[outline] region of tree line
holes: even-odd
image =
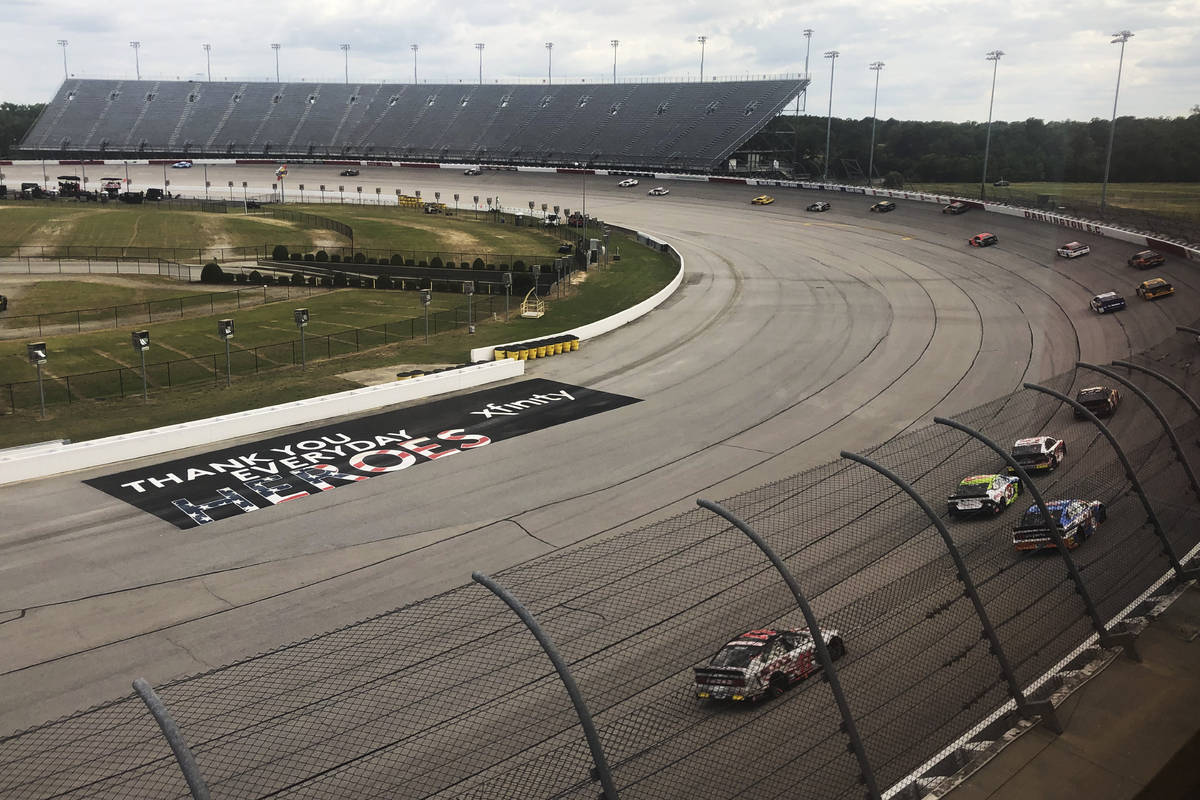
[[[1110,127],[1110,120],[1048,121],[1032,118],[1017,122],[992,122],[987,180],[1091,182],[1102,181]],[[899,172],[907,182],[959,182],[980,180],[988,124],[977,122],[904,121],[889,119],[877,121],[875,136],[875,172],[881,176]],[[1194,107],[1190,116],[1170,118],[1117,117],[1109,180],[1121,182],[1200,182],[1200,107]],[[827,119],[815,116],[780,116],[742,148],[745,152],[794,150],[799,167],[819,168],[824,160]],[[858,120],[833,118],[830,141],[830,176],[846,177],[841,160],[856,160],[865,174],[870,156],[871,117]]]
[[[17,104],[5,102],[0,104],[0,158],[10,159],[15,157],[15,149],[33,125],[46,104]]]

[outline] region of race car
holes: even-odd
[[[1090,254],[1090,246],[1079,242],[1070,242],[1056,249],[1057,255],[1068,259]]]
[[[948,513],[950,517],[977,515],[985,513],[998,514],[1014,502],[1019,494],[1020,479],[1006,474],[986,474],[970,476],[962,480],[955,492],[948,499]]]
[[[1110,416],[1114,413],[1120,402],[1120,396],[1117,389],[1103,386],[1082,388],[1077,394],[1076,401],[1097,417],[1105,417]],[[1076,419],[1085,419],[1085,415],[1075,408],[1074,415]]]
[[[1138,296],[1146,300],[1153,300],[1163,297],[1174,295],[1174,286],[1164,279],[1156,277],[1140,283],[1136,291]]]
[[[659,186],[651,189],[647,192],[649,196],[664,196],[669,194],[670,190],[667,188]]]
[[[1010,452],[1011,457],[1025,470],[1044,470],[1051,471],[1057,468],[1065,457],[1066,449],[1064,441],[1048,436],[1041,436],[1018,439],[1014,444]],[[1014,472],[1010,466],[1007,471]]]
[[[620,181],[616,186],[624,188],[633,187],[639,185],[638,179],[634,178],[627,178]]]
[[[172,164],[171,167],[175,169],[180,169],[191,168],[194,164],[189,160],[182,160]]]
[[[463,171],[463,174],[467,176],[477,176],[481,174],[480,169],[476,167],[469,167]]]
[[[767,205],[775,202],[774,196],[765,195],[761,195],[752,199],[750,202],[755,205]]]
[[[870,211],[875,212],[889,212],[895,210],[896,206],[895,202],[890,200],[884,200],[876,203],[870,207]]]
[[[759,629],[742,634],[726,644],[705,667],[694,667],[695,690],[697,698],[716,700],[755,701],[768,696],[778,696],[794,683],[804,679],[819,669],[814,640],[806,628],[788,629]],[[833,661],[845,655],[845,644],[837,630],[822,630],[821,635]]]
[[[1097,313],[1108,313],[1126,308],[1126,302],[1123,297],[1114,292],[1110,291],[1095,295],[1090,302],[1090,308]]]
[[[1157,266],[1162,266],[1165,262],[1165,258],[1162,254],[1152,250],[1143,250],[1137,252],[1128,259],[1128,266],[1141,269],[1146,269]]]
[[[964,213],[971,208],[964,203],[959,201],[954,201],[946,205],[942,210],[942,214],[952,214],[956,215]]]
[[[1106,507],[1100,500],[1058,499],[1046,502],[1047,509],[1060,528],[1060,534],[1067,549],[1074,549],[1096,532],[1097,527],[1106,520]],[[1039,506],[1033,505],[1028,508],[1013,531],[1013,546],[1018,551],[1055,549],[1056,545],[1049,534],[1049,528]]]
[[[831,204],[825,201],[817,201],[807,206],[805,211],[814,212],[822,212],[830,210]]]
[[[984,232],[972,236],[968,241],[971,246],[976,247],[982,247],[994,245],[998,244],[998,238],[995,234]]]
[[[340,171],[338,175],[345,177],[351,177],[358,176],[360,173],[358,169],[351,168],[347,168]]]

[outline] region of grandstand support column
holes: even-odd
[[[827,119],[827,134],[823,173],[823,181],[828,181],[829,175],[830,146],[831,140],[832,102],[834,79],[834,70],[836,59],[840,54],[839,51],[833,50],[825,52],[824,57],[830,59],[831,67],[831,74],[829,92],[829,101]]]
[[[1113,379],[1120,383],[1127,388],[1147,405],[1160,423],[1170,442],[1177,459],[1183,467],[1194,495],[1200,500],[1200,485],[1174,430],[1157,404],[1138,386],[1131,381],[1109,369],[1084,362],[1076,362],[1077,367],[1093,370]]]
[[[518,617],[533,635],[553,665],[569,696],[578,717],[594,763],[595,775],[602,787],[602,800],[618,800],[619,795],[588,707],[568,666],[559,653],[554,643],[541,627],[534,616],[505,588],[483,573],[477,571],[472,573],[472,579],[486,588],[503,601]]]
[[[935,416],[933,422],[956,429],[982,443],[998,455],[1021,481],[1021,487],[1030,492],[1044,519],[1048,522],[1047,529],[1056,551],[1061,555],[1076,593],[1081,599],[1101,646],[1105,648],[1122,647],[1126,655],[1135,661],[1141,661],[1135,646],[1134,636],[1119,624],[1110,632],[1105,625],[1077,566],[1062,538],[1061,527],[1050,512],[1040,491],[1023,467],[1013,459],[1010,453],[979,431],[951,419]]]
[[[193,755],[184,740],[175,722],[153,688],[142,678],[137,678],[132,684],[135,691],[151,713],[172,750],[194,800],[209,800],[210,796],[209,790],[200,772]]]
[[[881,797],[872,768],[841,685],[831,657],[812,609],[795,578],[782,560],[766,542],[746,523],[720,505],[704,499],[696,499],[697,505],[720,516],[747,536],[767,558],[779,573],[792,593],[802,614],[812,637],[818,662],[829,685],[842,719],[842,728],[850,742],[850,748],[857,760],[860,770],[860,777],[867,790],[867,797],[876,800]]]
[[[1044,724],[1056,733],[1061,734],[1063,730],[1057,718],[1053,704],[1049,701],[1030,702],[1022,690],[993,625],[988,615],[964,560],[945,525],[925,499],[917,493],[911,485],[885,467],[865,457],[842,450],[840,457],[863,465],[879,473],[901,489],[918,505],[938,532],[954,563],[958,578],[963,585],[964,593],[970,600],[983,629],[983,634],[989,643],[990,651],[996,658],[1016,707],[1023,718],[1028,719],[1039,716]]]
[[[1005,54],[999,49],[987,52],[986,59],[993,62],[993,78],[989,103],[987,131],[985,139],[985,150],[983,162],[983,171],[981,176],[980,193],[980,199],[985,200],[985,188],[987,173],[988,160],[990,152],[990,135],[992,123],[993,109],[996,80],[999,59]]]
[[[1047,394],[1071,406],[1075,413],[1082,416],[1094,425],[1109,443],[1117,455],[1134,492],[1138,495],[1148,519],[1163,548],[1162,553],[1166,555],[1178,580],[1186,581],[1200,576],[1200,571],[1194,569],[1190,570],[1184,568],[1160,523],[1156,513],[1123,450],[1109,429],[1086,407],[1074,400],[1051,389],[1032,383],[1023,383],[1024,388]]]

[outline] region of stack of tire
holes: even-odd
[[[554,337],[533,341],[511,344],[494,350],[495,359],[530,360],[578,350],[580,341],[578,336],[570,335],[562,335]]]

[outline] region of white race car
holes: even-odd
[[[668,195],[670,190],[668,188],[659,186],[661,187],[655,187],[648,191],[648,195],[653,196],[663,196]]]
[[[176,169],[183,169],[190,168],[194,165],[191,161],[187,160],[184,160],[173,163],[171,166]]]
[[[620,187],[624,188],[633,187],[639,185],[639,181],[635,178],[627,178],[616,184]]]

